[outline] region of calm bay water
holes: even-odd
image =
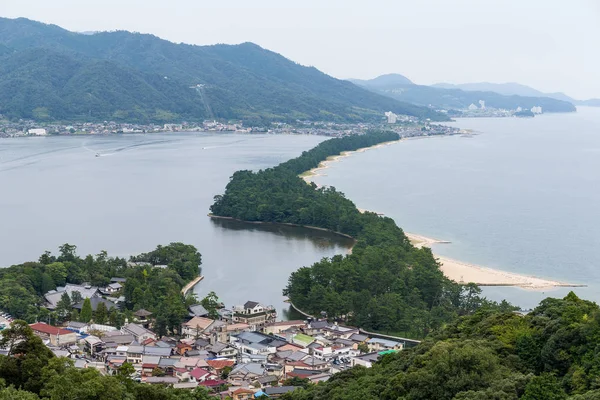
[[[127,135],[104,137],[55,137],[4,139],[0,143],[0,267],[35,260],[46,250],[57,251],[58,246],[66,242],[78,245],[79,254],[95,254],[104,249],[112,255],[125,256],[151,250],[157,245],[178,241],[194,244],[202,254],[204,280],[196,289],[200,296],[213,289],[228,306],[253,300],[276,306],[280,311],[287,307],[281,293],[291,272],[304,265],[310,265],[321,258],[344,252],[350,243],[328,235],[301,230],[254,226],[241,230],[239,225],[214,222],[207,215],[214,195],[222,193],[232,173],[240,169],[258,169],[273,166],[313,147],[326,138],[310,136],[291,136],[186,133],[151,135]]]
[[[296,156],[325,139],[318,137],[188,133],[180,134],[29,138],[0,140],[0,267],[36,259],[45,250],[55,250],[62,242],[77,244],[80,254],[97,253],[103,249],[114,255],[125,256],[153,249],[158,244],[180,241],[196,245],[202,254],[204,281],[195,289],[200,296],[214,289],[228,306],[252,299],[287,310],[281,292],[291,271],[325,257],[345,252],[350,242],[321,232],[285,227],[251,225],[210,219],[206,215],[214,195],[222,193],[230,175],[237,170],[269,167]],[[531,119],[463,119],[453,124],[479,132],[473,138],[453,137],[411,140],[344,158],[330,167],[316,183],[335,186],[361,207],[387,214],[407,231],[452,241],[451,245],[436,245],[434,251],[444,256],[499,269],[589,285],[574,290],[584,298],[600,301],[600,156],[600,109],[581,108],[578,113],[545,115]],[[570,289],[534,292],[513,288],[484,288],[485,295],[496,300],[505,299],[528,309],[547,296],[564,296]]]
[[[585,298],[600,301],[600,156],[600,108],[581,108],[577,113],[544,115],[530,119],[507,118],[487,119],[463,119],[451,124],[481,133],[471,138],[457,136],[408,141],[350,156],[332,165],[314,182],[335,186],[362,208],[381,212],[391,217],[406,231],[452,241],[450,245],[436,245],[433,250],[439,254],[467,262],[524,274],[550,278],[566,282],[589,284],[588,288],[576,288],[575,292]],[[524,307],[532,307],[547,296],[564,296],[570,289],[535,292],[512,288],[484,288],[484,294],[493,299],[506,299]]]

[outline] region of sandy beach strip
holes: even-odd
[[[449,258],[435,255],[441,266],[441,269],[445,276],[450,279],[459,283],[474,283],[481,286],[510,286],[533,290],[543,290],[558,287],[583,287],[588,285],[572,284],[541,278],[514,273],[467,263]],[[407,139],[400,139],[400,140],[381,143],[372,147],[362,148],[355,151],[346,151],[334,156],[330,156],[316,167],[299,175],[305,182],[310,183],[313,177],[321,176],[325,176],[322,172],[331,166],[329,165],[353,154],[390,145],[396,143],[400,142]],[[425,246],[430,248],[433,244],[452,243],[448,241],[405,232],[406,235],[414,246],[421,247]],[[358,208],[359,212],[365,212],[370,210]],[[352,250],[350,247],[348,254],[351,254]],[[374,212],[379,215],[384,214]]]
[[[310,183],[313,177],[322,176],[326,176],[321,172],[329,167],[329,164],[336,162],[343,158],[348,157],[355,153],[360,153],[371,149],[375,149],[390,145],[405,140],[403,139],[398,139],[400,140],[384,142],[370,147],[362,148],[358,149],[354,151],[345,151],[340,153],[339,155],[327,157],[326,160],[319,163],[318,167],[312,169],[301,174],[300,176],[305,182]]]
[[[472,282],[482,286],[511,286],[534,290],[543,290],[558,287],[579,287],[587,285],[572,284],[499,270],[463,262],[446,257],[436,256],[441,266],[442,271],[446,277],[459,283],[468,283]],[[451,243],[447,241],[426,237],[421,235],[406,233],[407,236],[415,246],[420,247],[425,246],[430,248],[432,244],[441,243]]]

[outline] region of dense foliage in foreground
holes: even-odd
[[[216,196],[210,211],[215,215],[235,218],[243,220],[298,224],[328,229],[354,237],[357,241],[351,255],[324,259],[309,268],[302,268],[292,274],[284,293],[301,309],[316,315],[324,311],[331,317],[369,329],[415,337],[423,337],[432,329],[442,326],[458,316],[472,312],[481,306],[492,307],[498,306],[479,297],[480,290],[474,285],[462,286],[445,278],[430,250],[415,248],[393,220],[373,213],[361,213],[351,201],[333,187],[317,188],[315,184],[306,184],[298,174],[317,165],[329,156],[396,139],[399,135],[389,132],[372,132],[365,135],[333,139],[323,142],[311,150],[276,167],[257,172],[241,171],[234,173],[223,196]],[[506,309],[511,306],[504,303],[500,306]]]
[[[206,400],[211,398],[203,387],[193,391],[172,389],[161,386],[136,383],[131,378],[134,367],[125,362],[116,376],[103,376],[95,368],[75,369],[72,360],[55,356],[32,331],[25,321],[16,321],[1,333],[0,347],[8,349],[8,356],[0,355],[0,400],[70,399],[107,400],[125,399],[130,400]]]
[[[356,367],[334,376],[327,382],[283,397],[289,400],[325,399],[329,400],[380,399],[427,400],[517,400],[595,400],[600,399],[600,358],[598,354],[600,333],[600,308],[594,303],[581,300],[571,293],[563,299],[546,298],[533,312],[525,316],[507,312],[479,311],[473,315],[459,319],[439,332],[431,335],[417,347],[391,355],[385,355],[370,369]]]
[[[76,246],[67,244],[61,246],[59,255],[55,256],[48,252],[44,253],[37,262],[29,262],[0,269],[0,310],[10,313],[14,317],[32,322],[40,320],[46,322],[57,323],[67,319],[77,320],[78,316],[71,314],[71,307],[76,301],[67,297],[61,300],[57,309],[50,313],[42,307],[44,294],[68,283],[77,284],[88,283],[93,286],[106,287],[113,277],[127,278],[122,293],[125,297],[125,309],[121,311],[114,309],[103,317],[107,319],[99,321],[97,315],[95,320],[100,323],[107,322],[117,326],[121,325],[130,311],[145,308],[155,314],[158,334],[165,334],[167,330],[177,330],[182,319],[187,313],[187,304],[180,292],[183,286],[200,273],[201,256],[195,247],[181,243],[172,243],[167,246],[158,246],[154,251],[136,256],[131,260],[153,264],[132,266],[124,258],[110,257],[103,251],[95,256],[89,255],[82,259],[76,253]],[[155,268],[151,265],[166,265],[168,268]]]

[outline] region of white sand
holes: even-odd
[[[358,149],[354,151],[345,151],[336,156],[329,156],[326,160],[321,162],[318,167],[312,169],[300,175],[300,177],[308,183],[311,182],[313,177],[326,176],[326,175],[322,173],[325,169],[329,168],[330,164],[338,161],[343,158],[348,157],[355,153],[360,153],[371,149],[375,149],[390,145],[402,141],[402,139],[395,141],[391,141],[378,144],[371,147],[363,148]]]
[[[534,290],[542,290],[557,287],[569,287],[586,286],[565,283],[541,278],[508,272],[466,263],[445,257],[436,256],[441,265],[441,269],[445,276],[452,280],[461,283],[468,283],[472,282],[484,286],[514,286]],[[329,168],[330,164],[355,153],[359,153],[370,149],[374,149],[403,141],[402,140],[382,143],[371,147],[359,149],[355,151],[342,152],[340,155],[328,157],[326,161],[321,162],[317,168],[314,168],[300,175],[307,183],[311,182],[313,177],[324,176],[323,171]],[[407,236],[415,246],[420,247],[426,246],[430,248],[432,244],[441,243],[451,243],[447,241],[431,238],[415,234],[406,233]],[[368,211],[359,208],[360,212]],[[351,253],[351,248],[348,253]]]
[[[441,265],[441,269],[445,276],[452,280],[461,283],[467,283],[472,282],[479,285],[498,286],[514,286],[527,289],[540,290],[556,287],[567,287],[582,286],[562,282],[493,269],[463,262],[449,258],[436,256]],[[419,235],[406,233],[407,236],[415,246],[420,247],[426,246],[430,248],[432,244],[439,243],[450,243],[447,241],[439,240]]]

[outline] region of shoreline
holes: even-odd
[[[195,287],[198,283],[204,279],[204,275],[200,275],[193,280],[188,283],[182,288],[181,292],[184,297],[186,296],[189,291],[190,290]]]
[[[311,183],[311,178],[321,176],[326,176],[319,173],[318,171],[323,170],[329,168],[329,164],[339,161],[339,160],[350,156],[355,153],[360,153],[371,149],[375,149],[394,144],[406,140],[407,139],[401,139],[393,141],[384,142],[370,147],[360,148],[356,150],[352,151],[343,151],[338,155],[326,157],[328,158],[324,161],[321,161],[318,166],[302,173],[298,176],[301,178],[307,183]]]
[[[480,286],[499,286],[518,287],[523,289],[539,291],[552,288],[567,287],[585,287],[588,285],[582,284],[574,284],[548,279],[501,270],[464,262],[443,256],[433,255],[440,264],[440,268],[446,277],[459,283],[474,283]],[[427,237],[415,234],[405,233],[411,242],[416,247],[430,247],[434,244],[447,244],[452,242]]]
[[[542,290],[563,287],[588,287],[584,284],[574,284],[490,268],[464,262],[447,257],[434,255],[440,265],[440,269],[447,278],[458,283],[474,283],[480,286],[498,286],[517,287],[528,290]],[[312,177],[325,176],[319,172],[330,167],[330,164],[338,161],[355,153],[363,152],[370,149],[374,149],[401,142],[407,139],[398,139],[400,140],[381,143],[372,147],[362,148],[355,151],[347,151],[335,156],[331,156],[314,168],[299,175],[307,184],[312,182]],[[422,235],[404,232],[415,247],[430,247],[434,244],[449,244],[449,241],[432,238]],[[370,211],[358,208],[360,212]],[[350,248],[348,254],[352,254],[352,248]],[[378,216],[384,214],[375,212]]]
[[[219,216],[209,213],[207,216],[214,219],[218,219],[235,221],[249,224],[262,225],[273,225],[275,226],[280,225],[300,228],[304,228],[314,230],[331,233],[345,238],[350,239],[356,242],[355,238],[349,235],[339,232],[324,228],[317,227],[308,225],[304,225],[289,223],[277,222],[255,221],[250,221],[234,218],[233,217]],[[349,250],[351,253],[351,248]]]

